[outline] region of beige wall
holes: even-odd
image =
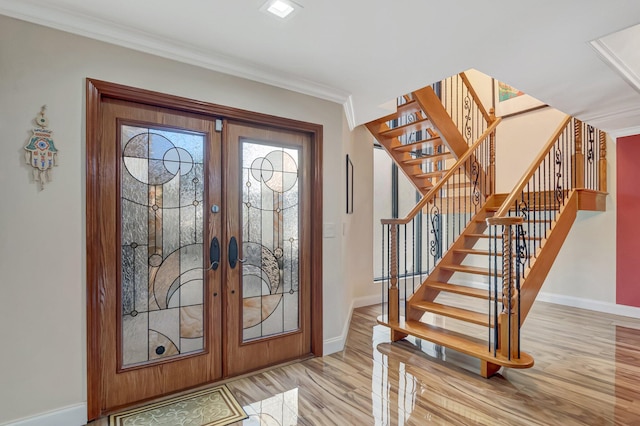
[[[608,192],[606,212],[580,212],[556,260],[542,289],[545,300],[558,301],[589,307],[603,303],[615,303],[615,258],[616,190],[615,185],[616,165],[615,150],[612,140],[608,138],[607,158],[608,162]],[[530,163],[557,128],[565,114],[552,108],[545,108],[503,119],[496,132],[496,192],[509,193]],[[467,73],[485,105],[490,108],[492,94],[490,78],[479,72],[472,70]]]
[[[322,124],[324,129],[324,222],[335,224],[339,230],[344,219],[343,178],[345,144],[351,137],[340,105],[261,84],[205,70],[0,16],[0,144],[5,152],[0,157],[0,279],[0,333],[2,350],[0,354],[0,423],[86,402],[85,295],[85,150],[84,146],[85,120],[85,78],[89,77],[254,111]],[[340,336],[348,316],[352,286],[345,278],[342,251],[354,248],[343,244],[342,232],[337,232],[334,238],[323,238],[324,337],[326,341]],[[30,179],[30,172],[23,162],[23,147],[30,134],[33,119],[43,104],[47,104],[50,123],[59,152],[59,165],[53,172],[53,181],[42,192]],[[359,191],[359,197],[371,197],[366,191]]]
[[[372,289],[374,270],[371,249],[374,243],[372,231],[373,225],[373,148],[373,139],[366,127],[360,126],[353,131],[351,140],[346,149],[353,161],[355,177],[354,182],[354,208],[353,213],[345,216],[343,248],[343,254],[345,258],[345,279],[352,287],[351,299],[369,296],[373,293],[378,294],[377,290]]]

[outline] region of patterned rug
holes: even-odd
[[[111,415],[109,419],[109,426],[174,426],[178,425],[185,426],[223,426],[247,418],[248,416],[225,385],[215,387],[170,399],[165,401]]]

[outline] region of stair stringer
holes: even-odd
[[[456,159],[460,158],[466,152],[469,147],[466,141],[453,120],[449,115],[431,86],[427,86],[414,92],[413,96],[425,114],[440,134],[442,140]]]
[[[441,139],[453,156],[457,159],[466,153],[469,147],[466,141],[455,123],[444,107],[442,102],[436,94],[431,86],[428,86],[413,92],[413,97],[420,106],[422,110],[440,134]],[[489,170],[485,170],[480,168],[478,177],[479,181],[485,182],[489,175]],[[471,182],[473,179],[472,174],[472,170],[465,169],[465,173]],[[480,164],[473,154],[469,159],[470,164]]]
[[[546,239],[542,240],[535,257],[531,258],[531,265],[524,272],[524,278],[520,287],[520,325],[522,326],[541,288],[544,283],[553,264],[565,241],[576,218],[580,203],[580,192],[577,190],[571,190],[566,202],[560,209],[556,219],[547,235]]]
[[[365,124],[365,126],[392,159],[399,169],[422,195],[424,195],[429,191],[425,188],[425,184],[430,184],[430,180],[423,178],[417,178],[416,175],[422,172],[419,166],[415,165],[406,166],[402,162],[403,159],[410,159],[410,155],[407,153],[396,153],[393,149],[394,146],[400,145],[396,138],[384,138],[380,136],[381,131],[387,130],[391,129],[384,123],[387,120],[393,119],[388,116],[381,119]]]

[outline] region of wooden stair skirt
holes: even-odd
[[[402,316],[397,323],[389,322],[387,316],[382,316],[378,318],[378,323],[388,327],[395,333],[398,339],[407,335],[411,335],[477,358],[481,361],[481,376],[488,378],[497,373],[501,367],[514,368],[518,369],[529,368],[535,364],[532,356],[526,353],[521,351],[520,358],[513,358],[509,359],[498,352],[494,356],[493,351],[489,351],[489,346],[487,342],[462,334],[417,321],[407,320]]]

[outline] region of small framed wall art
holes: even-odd
[[[354,186],[354,167],[352,162],[348,154],[346,156],[346,214],[353,214]]]

